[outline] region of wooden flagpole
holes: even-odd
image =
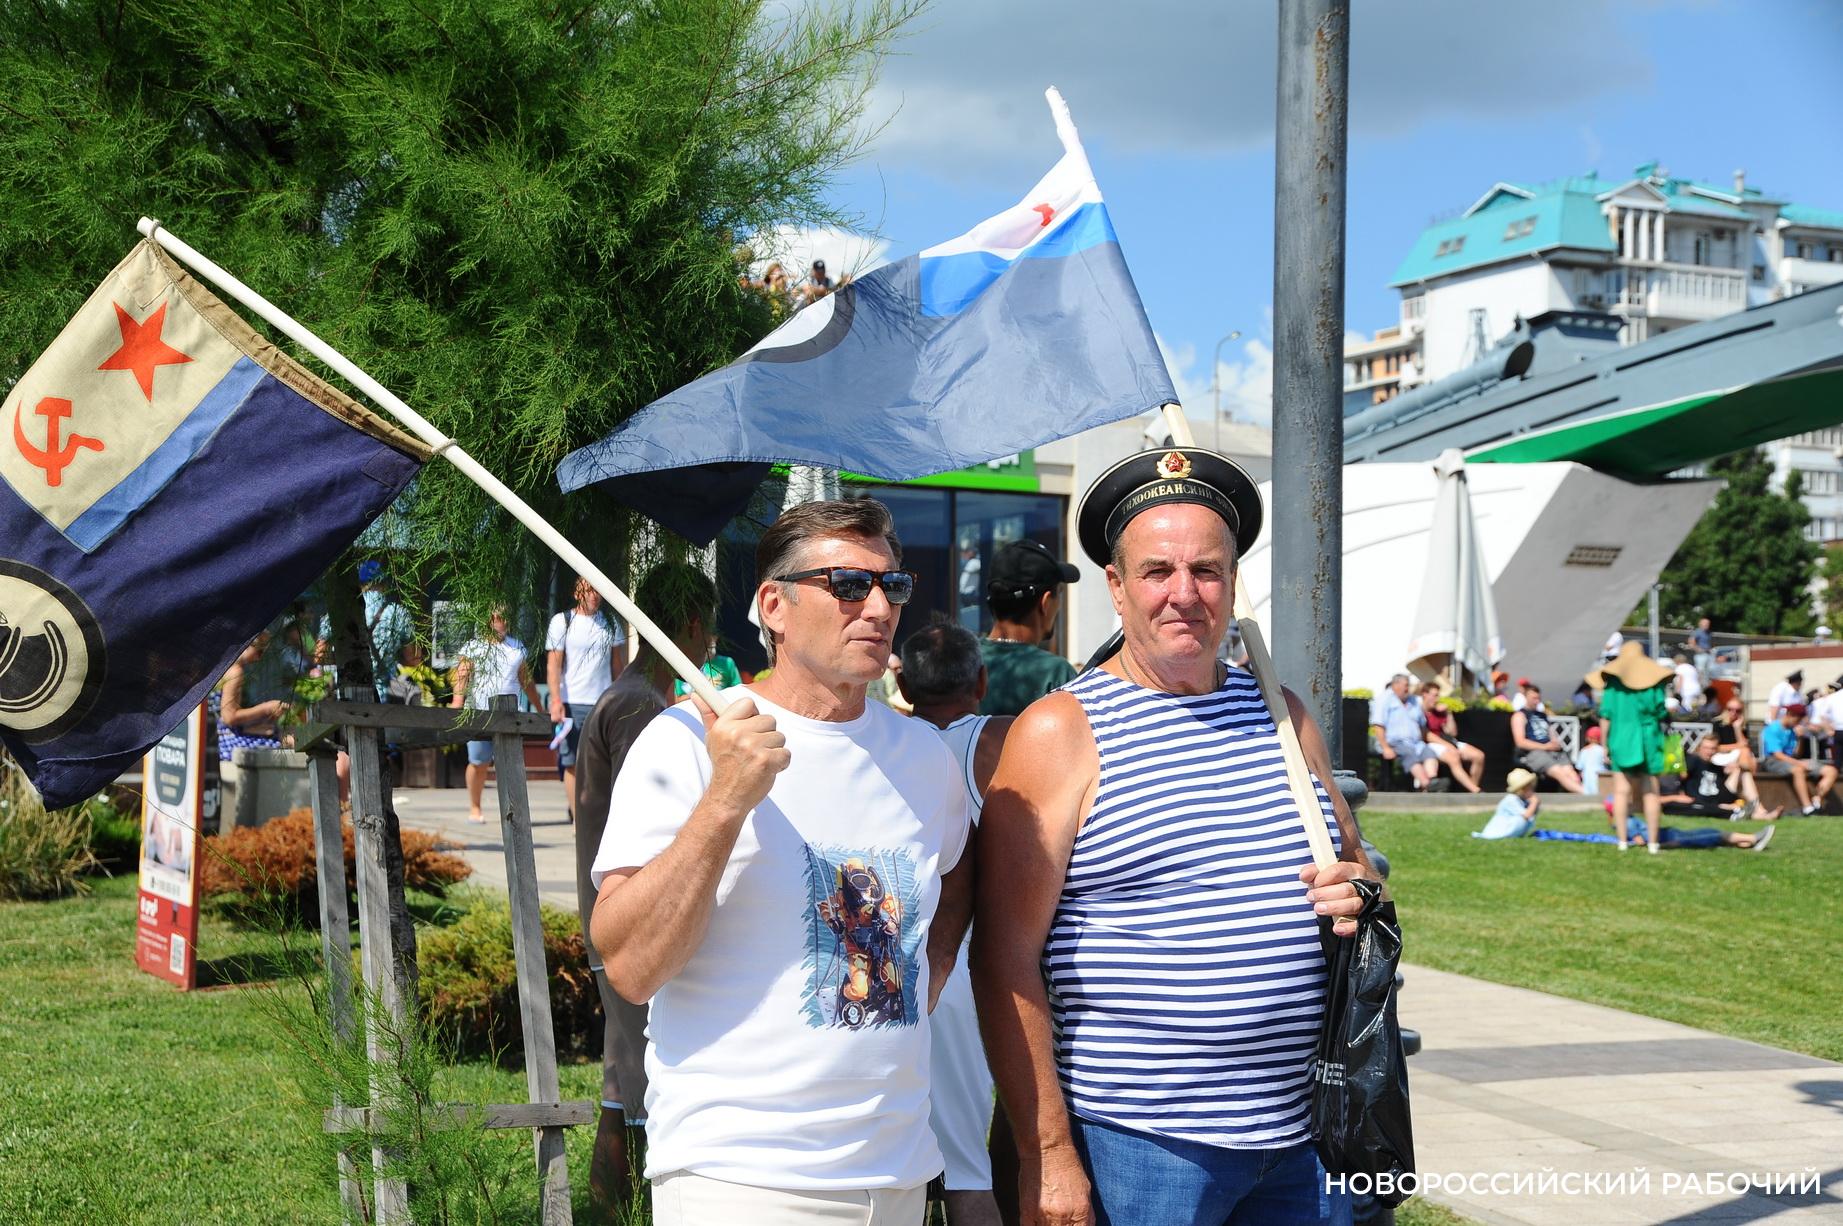
[[[231,274],[162,227],[158,221],[144,216],[138,223],[139,232],[306,349],[392,415],[441,457],[445,458],[509,512],[579,574],[584,576],[713,711],[721,712],[728,705],[708,679],[603,571],[538,513],[455,442],[334,348]]]

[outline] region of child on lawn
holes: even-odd
[[[1534,795],[1538,777],[1528,769],[1516,768],[1508,774],[1506,795],[1502,798],[1484,830],[1474,833],[1472,837],[1490,840],[1524,837],[1533,829],[1541,801]]]

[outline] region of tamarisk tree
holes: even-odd
[[[736,0],[565,2],[561,0],[370,0],[360,5],[271,0],[64,0],[0,5],[0,360],[0,388],[17,379],[134,239],[136,218],[150,214],[288,310],[410,402],[602,561],[619,569],[634,525],[599,495],[559,496],[552,475],[559,459],[662,393],[731,358],[770,329],[769,303],[738,284],[738,246],[782,226],[842,223],[824,197],[832,173],[858,149],[862,103],[879,56],[910,12],[906,0],[873,0],[848,10]],[[478,615],[490,602],[538,590],[549,558],[456,471],[433,463],[374,533],[399,579],[440,586]]]

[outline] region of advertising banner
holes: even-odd
[[[155,744],[143,760],[143,830],[135,959],[142,970],[169,980],[186,990],[195,986],[198,889],[196,858],[199,846],[199,827],[204,815],[205,714],[202,705],[191,712],[180,725]]]

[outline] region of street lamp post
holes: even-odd
[[[1279,0],[1275,197],[1273,451],[1270,626],[1278,675],[1301,693],[1318,723],[1334,762],[1339,761],[1342,636],[1342,381],[1349,0]]]
[[[1223,345],[1240,337],[1240,330],[1232,330],[1219,339],[1214,350],[1211,369],[1212,377],[1213,413],[1213,448],[1220,453],[1220,425],[1221,421],[1220,398],[1220,355]]]

